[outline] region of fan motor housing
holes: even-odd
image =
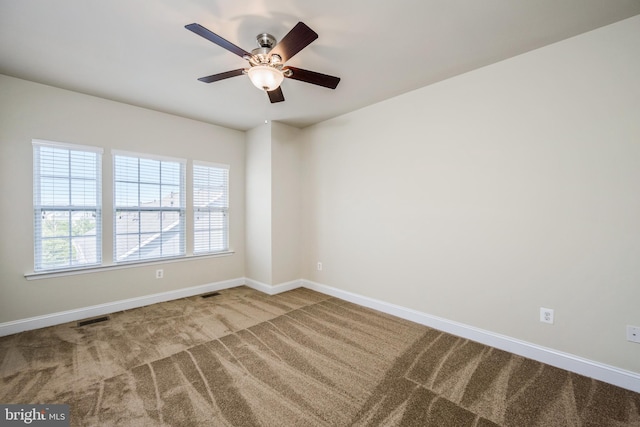
[[[256,36],[256,40],[259,46],[251,51],[254,61],[250,61],[253,65],[264,64],[278,65],[281,61],[281,58],[276,55],[270,58],[269,53],[276,44],[277,40],[274,36],[268,33],[261,33]]]
[[[266,33],[261,33],[256,36],[256,41],[257,39],[258,45],[262,48],[267,48],[271,49],[276,43],[276,39],[273,35]]]

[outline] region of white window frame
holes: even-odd
[[[102,148],[75,144],[33,139],[33,196],[34,218],[34,272],[46,272],[96,267],[102,263]],[[74,234],[74,217],[86,216],[89,213],[95,223],[95,241],[86,247],[86,241],[91,242],[93,234]],[[51,218],[62,217],[69,219],[66,234],[45,236],[46,216]],[[62,159],[67,155],[67,170],[54,170],[55,154],[51,153],[53,157],[49,159],[44,157],[43,149],[57,150]],[[47,249],[47,242],[62,242],[64,251]],[[95,166],[92,170],[92,161],[77,157],[79,152],[82,155],[95,154]],[[89,166],[89,176],[78,174],[79,170]],[[51,162],[50,171],[45,171],[47,161]],[[56,262],[58,255],[62,255],[61,259]],[[56,223],[55,219],[51,222]]]
[[[185,257],[186,250],[186,163],[185,159],[115,150],[112,150],[113,162],[113,258],[114,264],[142,263],[157,260]],[[162,167],[164,163],[175,164],[179,165],[179,194],[176,198],[177,206],[162,206],[162,186],[167,185],[162,176]],[[129,184],[138,186],[138,203],[134,205],[119,204],[119,184]],[[142,185],[156,186],[160,189],[158,206],[143,206],[140,200],[140,189]],[[138,176],[133,179],[123,179],[118,170],[118,157],[138,161]],[[160,163],[160,173],[158,181],[145,181],[145,178],[140,176],[140,161],[151,161]],[[139,225],[137,232],[119,233],[119,224],[121,213],[131,214],[132,222],[137,214]],[[140,220],[143,216],[150,217],[153,213],[157,214],[160,222],[160,227],[156,232],[150,233],[142,230],[142,221]],[[178,233],[178,249],[164,254],[163,239],[170,236],[170,233]],[[120,245],[124,238],[119,241],[119,236],[137,236],[138,244],[122,253],[118,253],[126,246]],[[160,253],[148,256],[141,254],[152,240],[156,242],[159,238]],[[167,226],[163,223],[165,214],[178,213],[178,222]]]
[[[222,253],[229,251],[229,177],[230,165],[215,163],[194,160],[192,166],[193,234],[193,255],[202,255]],[[213,217],[217,214],[221,214],[221,218],[217,222]],[[222,236],[215,237],[220,231]],[[203,222],[203,216],[208,218]],[[203,190],[207,194],[202,194]]]

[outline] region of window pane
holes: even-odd
[[[209,230],[203,231],[194,231],[194,253],[203,253],[210,252],[209,237]]]
[[[194,216],[194,230],[197,231],[208,230],[210,227],[210,215],[209,211],[198,211]]]
[[[162,255],[161,248],[161,244],[162,238],[160,234],[156,233],[142,233],[140,236],[140,246],[136,248],[135,256],[139,259],[152,258],[160,258]]]
[[[174,211],[164,211],[163,214],[163,228],[165,229],[170,228],[174,229],[179,228],[182,223],[182,216],[183,216],[180,212]]]
[[[82,179],[71,179],[71,205],[76,206],[96,206],[97,202],[97,190],[94,180]]]
[[[148,159],[140,158],[140,182],[153,183],[160,183],[160,161]]]
[[[41,205],[48,206],[66,206],[70,205],[69,179],[64,178],[42,177],[40,180],[40,195]]]
[[[101,263],[101,153],[92,148],[83,149],[79,146],[33,140],[34,152],[34,271],[40,271],[60,269],[83,265],[92,265]]]
[[[40,160],[41,170],[40,172],[41,176],[56,177],[67,177],[69,174],[69,150],[49,147],[41,147],[41,156]]]
[[[219,167],[194,164],[193,181],[194,227],[194,253],[214,253],[228,250],[228,222],[227,218],[228,202],[228,168]]]
[[[95,264],[98,262],[98,254],[96,251],[96,246],[97,236],[86,235],[81,237],[74,237],[72,240],[72,252],[73,258],[72,262],[74,265]]]
[[[121,234],[138,233],[139,231],[139,212],[137,211],[133,212],[129,211],[116,211],[115,221],[116,234],[121,235]]]
[[[136,158],[120,156],[114,156],[114,166],[115,172],[114,177],[116,181],[133,182],[137,182],[139,178],[139,172],[138,159]]]
[[[144,211],[140,213],[140,231],[143,233],[147,232],[152,232],[156,233],[162,231],[161,212],[155,211],[150,212]]]
[[[97,154],[92,152],[72,151],[70,153],[70,173],[72,178],[81,178],[95,180],[96,178],[96,174],[95,163]]]
[[[181,207],[180,187],[175,185],[162,185],[161,190],[161,205],[164,207]]]
[[[43,214],[42,229],[42,238],[69,236],[70,232],[69,223],[69,211],[48,211]]]
[[[228,202],[228,170],[224,169],[194,165],[194,206],[211,206],[215,205],[222,206],[227,206]]]
[[[95,211],[75,211],[71,213],[71,236],[96,236],[96,230],[97,232],[96,223],[96,217],[97,215]]]
[[[182,245],[180,237],[180,231],[177,229],[173,229],[168,232],[164,234],[163,244],[162,249],[164,256],[179,256],[182,252]]]
[[[145,207],[156,207],[160,206],[160,186],[156,184],[140,184],[140,206]]]
[[[61,266],[70,266],[71,262],[70,251],[71,245],[70,240],[66,238],[47,238],[42,241],[42,250],[43,256],[42,261],[43,269],[53,269]]]
[[[140,238],[139,234],[130,235],[132,234],[128,234],[126,235],[119,235],[115,243],[115,258],[117,262],[122,262],[134,260],[137,260],[139,256]]]
[[[138,185],[137,183],[124,182],[120,182],[116,181],[115,184],[114,199],[115,197],[115,205],[118,207],[123,207],[138,206],[139,202]]]
[[[181,164],[177,162],[162,162],[162,169],[161,167],[162,175],[162,183],[176,186],[180,185],[182,179],[181,174]]]
[[[116,158],[133,158],[137,161],[119,162],[114,160],[114,195],[118,207],[125,208],[116,210],[114,219],[115,233],[114,253],[116,262],[122,262],[185,255],[184,218],[184,164],[179,161],[156,160],[151,158],[122,156],[116,154]],[[133,173],[122,172],[118,169],[134,166],[139,169],[136,177]]]

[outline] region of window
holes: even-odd
[[[228,208],[229,204],[228,197],[228,178],[229,166],[194,161],[193,168],[193,200],[194,222],[194,254],[203,254],[227,251],[229,247],[228,240]]]
[[[186,256],[186,239],[193,239],[193,255],[229,253],[229,165],[194,161],[192,171],[192,206],[193,234],[186,237],[186,182],[187,160],[113,150],[113,200],[107,202],[113,213],[113,244],[104,250],[113,251],[113,264],[134,263]],[[33,169],[34,243],[34,275],[100,266],[104,267],[102,253],[102,148],[38,140],[33,140],[34,165]]]
[[[121,152],[114,152],[114,262],[118,263],[181,256],[185,256],[185,160]]]
[[[77,145],[38,140],[33,140],[34,166],[34,271],[48,271],[97,265],[101,264],[101,167],[102,149]]]

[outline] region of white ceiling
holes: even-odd
[[[640,14],[640,0],[241,0],[0,0],[0,73],[241,130],[253,128],[266,119],[280,121],[296,127],[304,127],[424,86],[635,15]],[[209,84],[199,82],[196,78],[248,66],[244,60],[185,29],[184,25],[196,22],[248,51],[256,47],[255,36],[265,31],[280,39],[299,21],[303,21],[319,34],[319,38],[289,61],[288,65],[337,76],[342,79],[336,91],[286,78],[282,86],[286,102],[270,105],[267,96],[252,85],[245,75]]]

